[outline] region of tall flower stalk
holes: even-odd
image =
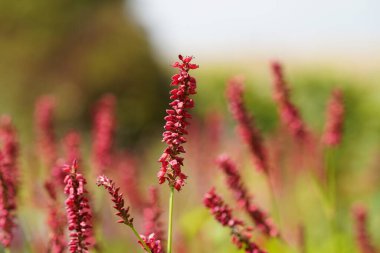
[[[182,172],[181,168],[183,165],[183,157],[180,155],[186,151],[182,145],[186,142],[185,135],[188,133],[186,129],[189,124],[188,120],[191,116],[188,111],[190,109],[194,107],[194,102],[190,95],[196,94],[196,81],[188,72],[193,69],[197,69],[199,66],[195,64],[191,63],[193,57],[184,57],[179,54],[179,60],[172,65],[180,71],[172,77],[171,86],[177,87],[170,91],[170,98],[172,101],[169,105],[172,107],[166,111],[168,115],[164,118],[166,122],[164,127],[163,140],[167,145],[159,160],[161,167],[157,175],[160,185],[167,181],[170,187],[168,232],[167,253],[171,253],[172,249],[172,224],[174,195],[174,189],[178,191],[184,186],[187,176]]]
[[[66,207],[68,226],[70,233],[69,251],[73,253],[87,253],[92,245],[93,238],[92,225],[92,212],[89,204],[88,193],[85,187],[87,183],[82,174],[78,172],[78,165],[75,160],[71,165],[66,165],[63,169],[67,174],[64,180],[65,186],[64,192],[67,196],[65,203]]]

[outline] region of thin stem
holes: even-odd
[[[136,230],[133,226],[130,226],[130,227],[136,236],[143,246],[147,252],[152,253],[150,249],[144,241]]]
[[[170,191],[169,206],[169,210],[168,227],[168,234],[167,249],[167,253],[171,253],[172,251],[172,229],[173,211],[174,193],[174,187],[170,187]]]
[[[275,219],[277,220],[280,232],[282,231],[282,221],[277,201],[275,190],[274,188],[275,188],[273,180],[274,180],[273,175],[269,172],[266,179],[267,179],[268,187],[270,192],[270,196],[274,213]]]

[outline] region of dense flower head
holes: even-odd
[[[328,146],[338,146],[341,141],[344,119],[344,106],[343,95],[340,90],[336,89],[332,93],[328,106],[327,113],[327,119],[324,132],[322,139],[323,143]]]
[[[160,219],[162,211],[159,204],[159,198],[158,189],[154,187],[153,187],[148,190],[150,191],[149,192],[150,198],[146,208],[145,208],[143,212],[144,218],[145,234],[148,235],[154,233],[156,237],[157,238],[161,240],[163,239],[163,235],[162,226]]]
[[[116,222],[121,223],[123,223],[127,225],[132,227],[133,225],[133,218],[130,217],[129,209],[131,209],[129,207],[125,208],[124,203],[123,194],[119,192],[120,188],[115,186],[115,184],[112,180],[107,177],[103,175],[104,176],[99,176],[97,179],[97,185],[99,186],[103,186],[109,193],[112,198],[112,202],[114,203],[114,207],[117,211],[116,215],[120,217],[121,219]]]
[[[355,224],[356,240],[361,253],[374,253],[378,252],[373,243],[371,240],[367,226],[367,209],[362,206],[355,206],[353,209],[353,215]]]
[[[281,64],[277,62],[273,62],[271,66],[274,80],[274,98],[278,105],[279,110],[282,121],[292,135],[298,140],[302,141],[308,138],[308,132],[304,123],[297,108],[291,101],[289,89],[283,75],[283,72]]]
[[[56,139],[54,131],[54,121],[55,101],[53,97],[49,96],[41,96],[37,101],[35,107],[35,125],[38,145],[38,149],[40,156],[46,167],[50,168],[55,162],[57,158],[56,143]]]
[[[153,253],[162,253],[164,252],[161,245],[161,242],[157,237],[155,233],[152,233],[147,236],[141,235],[140,236],[141,238],[145,243],[151,251]],[[140,241],[138,243],[143,247],[145,251],[147,251],[146,250]]]
[[[1,142],[0,163],[0,243],[5,247],[9,247],[13,238],[13,229],[15,226],[16,199],[18,182],[18,166],[17,161],[19,150],[19,148],[16,131],[12,123],[11,118],[7,116],[0,117],[0,138]]]
[[[92,159],[97,169],[99,174],[103,173],[105,169],[109,167],[112,161],[112,148],[116,122],[115,117],[115,109],[116,99],[112,94],[107,94],[101,98],[98,102],[96,106],[95,111],[93,122],[93,130]]]
[[[247,189],[243,183],[240,175],[235,165],[231,159],[226,155],[222,155],[217,158],[217,163],[219,167],[225,174],[228,187],[232,190],[238,203],[239,207],[244,208],[255,224],[259,230],[263,233],[268,236],[277,236],[278,232],[274,225],[272,221],[262,209],[252,202],[252,197],[248,193]]]
[[[47,223],[50,231],[49,238],[48,252],[55,253],[64,253],[67,247],[67,244],[65,232],[65,227],[67,223],[66,219],[63,212],[61,210],[57,203],[53,203],[49,206],[49,210]]]
[[[63,169],[67,174],[64,180],[65,186],[64,192],[68,196],[65,202],[68,226],[70,233],[69,251],[75,253],[82,253],[89,252],[89,247],[92,246],[93,235],[92,228],[92,212],[89,204],[88,193],[85,187],[87,183],[82,174],[77,172],[78,168],[78,164],[75,160],[71,165],[66,165]]]
[[[238,124],[238,129],[240,134],[242,138],[246,143],[249,147],[252,155],[253,160],[257,169],[268,173],[269,167],[268,169],[267,152],[263,143],[261,135],[259,131],[255,126],[254,118],[250,115],[248,113],[244,104],[243,97],[243,86],[242,79],[238,78],[235,78],[230,80],[227,91],[227,96],[229,103],[229,107],[232,114]]]
[[[166,111],[168,115],[164,118],[166,122],[164,127],[163,140],[161,140],[167,144],[167,147],[159,159],[161,166],[157,176],[160,184],[161,184],[168,180],[169,185],[179,191],[184,186],[187,176],[182,172],[181,168],[183,165],[183,158],[179,155],[185,152],[183,145],[186,141],[185,135],[187,134],[186,128],[189,124],[188,120],[192,116],[188,113],[188,109],[194,108],[194,101],[189,96],[196,94],[196,79],[189,75],[189,70],[198,68],[198,65],[190,63],[193,57],[184,57],[179,54],[179,62],[174,63],[173,67],[178,68],[179,72],[172,77],[171,85],[177,87],[170,91],[172,103],[168,104],[172,107]]]
[[[232,209],[228,205],[224,203],[223,199],[215,193],[215,189],[213,187],[210,191],[205,194],[203,201],[204,205],[209,209],[211,213],[214,217],[221,225],[229,227],[231,230],[231,236],[232,241],[239,249],[244,248],[245,252],[250,253],[266,253],[262,250],[253,242],[251,242],[251,235],[250,231],[253,230],[249,227],[246,227],[244,223],[240,220],[234,218],[232,214]]]

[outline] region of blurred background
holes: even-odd
[[[25,147],[32,147],[34,138],[33,114],[35,99],[44,94],[53,94],[57,99],[56,131],[59,135],[73,128],[79,129],[88,141],[92,124],[93,104],[105,93],[113,93],[117,99],[117,119],[116,146],[131,148],[136,153],[145,149],[141,167],[157,169],[155,161],[163,147],[160,143],[164,114],[167,106],[170,77],[175,71],[170,65],[176,60],[178,54],[192,55],[200,68],[192,73],[198,82],[194,123],[200,136],[211,115],[218,115],[224,127],[224,137],[232,137],[235,124],[228,112],[225,96],[225,86],[228,79],[236,75],[244,76],[246,81],[246,99],[249,109],[255,116],[258,127],[269,137],[276,131],[279,121],[273,97],[269,65],[272,60],[278,60],[284,64],[286,76],[292,91],[292,98],[310,128],[318,134],[324,130],[326,104],[332,89],[338,87],[343,90],[346,107],[345,131],[342,145],[338,153],[342,187],[341,192],[347,193],[345,208],[357,200],[364,200],[373,213],[380,211],[380,167],[378,160],[380,148],[380,2],[376,0],[327,0],[313,1],[285,0],[281,1],[213,0],[172,1],[166,0],[82,0],[78,1],[66,0],[0,1],[0,111],[13,117]],[[198,235],[201,225],[195,228],[185,224],[189,220],[206,219],[204,212],[196,209],[185,215],[181,224],[189,241]],[[184,189],[183,195],[193,197],[183,202],[183,208],[192,207],[193,199],[200,207],[199,194],[204,188],[195,193],[191,189],[199,187],[200,182]],[[373,217],[371,228],[380,241],[380,217]],[[233,150],[227,140],[217,151]],[[142,180],[148,184],[155,182],[154,173]],[[223,241],[227,233],[217,234],[214,243]],[[200,161],[188,162],[195,167],[205,165]],[[232,252],[230,247],[217,252]],[[206,162],[212,168],[212,156]],[[192,150],[197,150],[197,144],[192,143]],[[322,232],[314,238],[323,238]],[[350,178],[362,179],[353,182]]]

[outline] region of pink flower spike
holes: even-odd
[[[164,235],[164,234],[162,230],[162,225],[160,220],[162,211],[160,207],[159,200],[159,196],[158,189],[154,187],[153,187],[149,189],[149,193],[150,197],[147,207],[144,209],[143,214],[144,218],[145,234],[148,235],[154,233],[157,239],[162,240]]]
[[[253,162],[258,170],[263,172],[267,174],[269,173],[269,167],[267,159],[267,152],[265,147],[260,133],[258,129],[256,128],[254,118],[249,115],[244,104],[243,97],[243,86],[242,79],[238,78],[235,78],[230,80],[228,85],[227,94],[230,110],[233,116],[238,124],[238,129],[241,136],[243,140],[249,147]]]
[[[293,135],[295,139],[302,142],[309,138],[309,133],[300,115],[299,111],[296,106],[292,102],[290,96],[289,89],[283,75],[283,72],[281,64],[277,62],[272,62],[272,68],[274,88],[274,98],[277,103],[281,118],[282,122],[287,128],[289,132]]]
[[[76,161],[74,161],[71,166],[66,166],[64,171],[68,173],[64,179],[65,187],[64,191],[67,196],[65,203],[68,223],[68,226],[70,233],[69,251],[73,253],[85,253],[89,252],[89,247],[93,246],[92,217],[92,212],[89,204],[88,193],[86,189],[84,188],[87,183],[82,174],[78,173],[78,165]]]
[[[192,69],[198,68],[199,66],[191,63],[193,57],[185,57],[179,55],[180,62],[173,63],[173,67],[178,68],[179,72],[172,77],[171,85],[176,87],[170,92],[171,96],[170,97],[173,101],[168,104],[172,107],[166,111],[168,115],[164,118],[166,122],[164,127],[163,140],[161,140],[167,144],[167,147],[159,159],[161,166],[160,170],[157,175],[159,183],[161,184],[167,181],[170,187],[174,187],[179,192],[185,184],[186,175],[182,173],[181,168],[183,165],[183,159],[180,155],[185,152],[183,145],[186,141],[187,130],[186,129],[189,124],[187,120],[192,116],[188,113],[188,109],[194,108],[194,102],[189,96],[196,93],[196,80],[187,73]]]
[[[355,224],[356,240],[361,253],[374,253],[378,252],[373,243],[369,234],[369,232],[367,226],[367,211],[365,207],[361,206],[357,206],[353,208],[353,216]]]
[[[322,141],[325,145],[331,147],[336,146],[340,144],[343,130],[344,116],[344,106],[343,95],[340,90],[336,89],[332,93],[328,106],[327,111],[327,119],[323,136]]]
[[[152,253],[162,253],[164,252],[161,245],[161,242],[154,233],[152,233],[147,236],[141,235],[140,236],[147,246],[148,246]],[[147,251],[146,250],[140,241],[138,241],[138,242],[145,251]]]

